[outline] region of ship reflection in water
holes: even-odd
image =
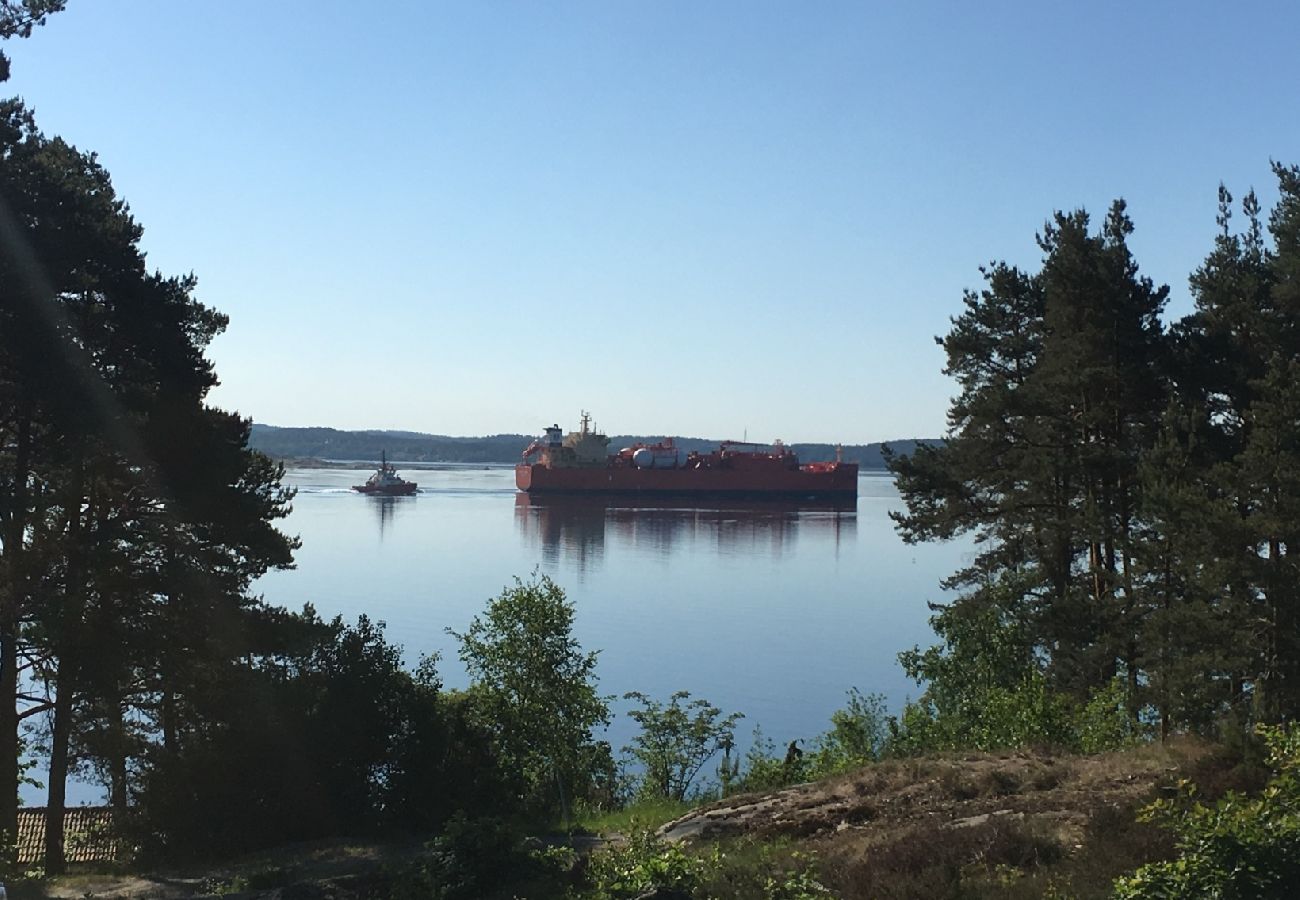
[[[379,526],[379,537],[382,542],[387,531],[405,508],[415,503],[415,496],[384,496],[371,494],[366,497],[366,501],[377,518]]]
[[[650,499],[629,497],[570,495],[537,495],[520,492],[515,495],[515,525],[526,541],[540,544],[544,561],[549,564],[569,563],[582,573],[600,566],[608,542],[655,555],[668,556],[676,543],[711,541],[720,555],[779,557],[793,550],[800,533],[816,532],[819,538],[829,537],[838,549],[841,540],[851,541],[856,534],[857,516],[856,498],[838,500]]]

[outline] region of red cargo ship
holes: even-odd
[[[718,449],[704,455],[693,451],[683,455],[670,438],[653,445],[639,444],[608,454],[609,438],[591,428],[589,415],[583,412],[580,430],[563,437],[558,424],[546,429],[544,437],[527,446],[516,469],[517,488],[528,493],[607,493],[612,494],[814,498],[857,498],[858,464],[840,461],[800,464],[797,455],[779,442],[770,448],[734,441],[723,441]]]

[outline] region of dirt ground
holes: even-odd
[[[292,846],[247,857],[229,865],[199,870],[182,870],[140,874],[93,874],[81,872],[35,882],[10,883],[8,894],[11,900],[54,898],[73,900],[179,900],[185,898],[220,896],[228,900],[277,897],[286,900],[342,900],[370,896],[385,867],[409,861],[423,850],[419,842],[370,843],[327,841]]]

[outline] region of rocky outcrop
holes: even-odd
[[[661,827],[657,834],[670,841],[689,841],[747,834],[845,840],[851,836],[869,842],[890,832],[918,825],[960,830],[1017,822],[1051,833],[1067,845],[1080,841],[1090,817],[1099,809],[1134,806],[1153,794],[1158,786],[1170,784],[1185,776],[1203,751],[1190,743],[1179,748],[1158,748],[1092,756],[1075,756],[1028,752],[983,754],[886,761],[825,781],[797,785],[768,793],[736,796],[699,808]]]

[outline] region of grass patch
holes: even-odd
[[[664,799],[638,801],[618,810],[577,810],[569,830],[581,833],[606,834],[615,832],[625,834],[638,830],[653,830],[666,823],[683,815],[694,808],[695,804]]]

